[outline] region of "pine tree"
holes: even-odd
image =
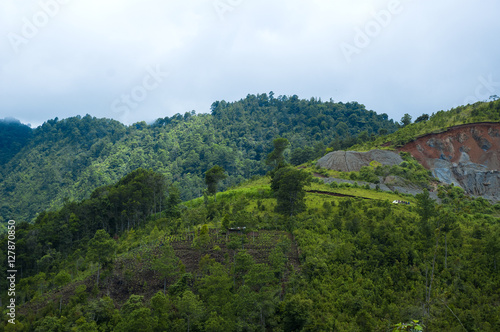
[[[89,248],[87,254],[89,260],[98,264],[97,285],[98,286],[100,275],[100,271],[101,267],[105,267],[109,264],[113,262],[117,244],[109,235],[105,230],[101,229],[96,232],[94,237],[89,242]]]
[[[280,213],[286,216],[292,216],[305,210],[306,205],[304,201],[305,193],[304,186],[309,185],[311,180],[309,174],[300,170],[295,169],[291,167],[285,167],[277,170],[272,179],[271,187],[275,194],[277,201],[276,212]]]
[[[219,182],[223,180],[227,177],[223,168],[217,165],[216,165],[206,172],[205,173],[205,182],[207,186],[207,190],[209,195],[214,195],[216,200],[217,187]]]

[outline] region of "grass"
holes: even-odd
[[[270,187],[270,177],[260,177],[260,178],[253,180],[246,181],[235,188],[230,189],[226,191],[217,193],[216,197],[218,201],[231,201],[242,197],[253,198],[263,198],[271,196]],[[193,207],[197,207],[204,203],[204,197],[198,197],[198,198],[191,200],[187,202],[183,203],[186,207],[192,208]]]
[[[262,177],[255,180],[245,182],[240,186],[217,194],[217,201],[224,202],[235,202],[241,199],[249,199],[245,207],[245,211],[262,216],[266,214],[273,213],[276,203],[270,188],[270,177]],[[413,204],[416,204],[416,200],[413,196],[409,195],[380,191],[358,187],[343,187],[333,188],[327,184],[314,182],[304,189],[308,191],[319,191],[368,199],[377,200],[387,200],[391,202],[395,200],[401,200],[408,201]],[[346,198],[317,193],[307,193],[305,197],[307,208],[318,208],[322,206],[324,202],[330,202],[336,200],[342,200]],[[197,207],[203,204],[203,197],[184,203],[188,208]],[[322,169],[328,172],[329,176],[342,178],[342,172],[333,171]],[[311,167],[303,169],[310,173],[314,173],[315,169]]]
[[[333,188],[326,184],[322,183],[313,183],[305,190],[314,190],[346,195],[354,196],[362,198],[377,200],[388,200],[391,202],[395,200],[403,200],[415,204],[416,200],[413,196],[409,195],[398,194],[387,192],[368,189],[351,187],[349,188],[341,187],[337,188]],[[311,193],[307,194],[311,196]],[[317,195],[322,195],[320,194],[314,194]]]

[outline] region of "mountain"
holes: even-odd
[[[413,194],[419,193],[424,188],[437,192],[437,184],[454,185],[464,190],[466,194],[484,198],[494,202],[500,202],[500,100],[489,102],[485,102],[456,108],[446,112],[441,111],[430,116],[423,115],[417,119],[415,123],[408,124],[394,133],[379,137],[371,141],[351,147],[352,151],[338,151],[329,153],[318,161],[317,165],[324,168],[335,170],[360,172],[362,179],[371,178],[369,182],[375,181],[395,190]],[[407,178],[419,169],[421,174],[424,167],[434,179],[432,184],[429,179],[420,182],[420,189],[415,188],[415,178],[407,184],[394,176]],[[413,157],[419,165],[413,163],[413,169],[407,169],[409,159],[403,164],[398,156],[401,152]]]
[[[394,149],[402,146],[424,135],[440,133],[448,130],[448,128],[460,125],[487,122],[491,122],[495,123],[500,122],[500,100],[488,102],[479,102],[472,105],[460,106],[447,111],[439,111],[430,115],[424,114],[417,118],[414,123],[408,124],[394,133],[379,137],[372,141],[367,141],[352,148],[359,151],[366,151],[375,148],[389,148]]]
[[[0,168],[12,159],[30,140],[32,135],[32,131],[30,127],[22,124],[18,120],[6,118],[7,119],[0,119]]]
[[[467,194],[485,198],[495,202],[500,201],[500,123],[472,123],[448,128],[445,132],[434,134],[429,134],[422,136],[400,148],[399,151],[407,151],[428,169],[432,171],[434,177],[443,183],[450,184],[463,188]]]
[[[141,167],[166,175],[166,181],[178,187],[184,200],[202,196],[204,187],[203,173],[215,165],[220,165],[227,171],[228,177],[221,185],[223,189],[231,187],[252,176],[265,174],[268,170],[264,160],[272,147],[272,139],[280,136],[288,138],[291,143],[291,152],[299,160],[307,160],[321,156],[327,146],[334,140],[347,137],[352,144],[360,141],[356,137],[374,138],[379,131],[394,132],[398,126],[384,114],[379,115],[356,102],[346,103],[325,102],[312,98],[308,100],[300,99],[296,96],[280,96],[276,99],[272,92],[268,94],[250,95],[236,102],[217,101],[213,103],[211,114],[197,114],[190,112],[160,119],[149,125],[142,121],[127,127],[111,119],[97,119],[90,116],[49,120],[36,129],[27,131],[25,127],[21,127],[26,136],[14,148],[2,151],[0,182],[0,217],[5,221],[9,219],[32,220],[42,211],[62,207],[65,201],[77,201],[88,197],[95,188],[113,183],[132,171]],[[12,135],[5,135],[1,137],[4,147],[10,142]]]
[[[20,220],[16,224],[16,291],[16,329],[30,331],[379,331],[396,329],[442,331],[496,331],[500,329],[500,311],[498,263],[500,259],[500,204],[466,194],[465,189],[439,181],[427,163],[436,159],[462,163],[466,152],[471,162],[495,166],[496,123],[457,123],[456,119],[480,109],[492,110],[491,119],[495,119],[496,103],[465,106],[453,121],[452,111],[440,113],[379,138],[368,121],[363,131],[351,132],[355,139],[327,136],[324,141],[307,140],[308,136],[324,133],[290,120],[288,139],[259,138],[259,120],[265,118],[264,110],[280,112],[269,106],[258,107],[255,121],[240,104],[245,100],[230,104],[214,103],[212,115],[191,114],[158,120],[153,126],[141,122],[128,128],[114,121],[88,118],[51,121],[43,134],[33,133],[43,143],[50,137],[69,138],[86,123],[99,123],[103,128],[74,143],[74,151],[84,155],[83,143],[96,156],[88,155],[89,165],[100,165],[103,174],[111,174],[108,159],[122,157],[139,149],[146,152],[154,142],[169,142],[177,166],[164,173],[137,167],[116,181],[95,189],[82,200],[63,200],[60,207],[39,213],[32,223]],[[202,167],[208,167],[220,161],[233,178],[246,159],[267,170],[264,160],[275,167],[264,176],[258,176],[226,190],[227,182],[212,183],[210,193],[182,202],[179,181],[172,181],[176,173],[203,181],[200,164],[213,154],[199,154],[197,164],[182,158],[214,148],[215,144],[229,153]],[[356,141],[366,141],[366,136],[372,140],[353,151],[333,151],[317,161],[323,152]],[[0,237],[0,256],[5,262],[8,253],[9,233]],[[6,269],[0,271],[0,289],[9,289]],[[32,139],[6,166],[31,146],[44,146]],[[435,129],[443,118],[456,127]],[[51,144],[45,146],[53,160],[62,160],[61,155],[51,154]],[[12,301],[5,291],[0,296],[2,304]],[[268,130],[273,134],[281,125],[273,122]],[[13,329],[9,322],[2,323],[0,331]],[[241,134],[245,122],[255,127]],[[60,138],[58,150],[69,144]],[[94,146],[108,137],[101,150]],[[288,141],[292,141],[292,151],[287,155]],[[244,158],[259,153],[259,160]],[[346,123],[334,126],[345,130]]]
[[[391,329],[398,323],[422,326],[429,330],[449,331],[466,330],[495,331],[500,328],[500,308],[498,299],[500,247],[499,205],[494,206],[484,200],[467,197],[456,187],[441,188],[442,204],[438,205],[425,194],[414,196],[386,192],[357,185],[326,185],[318,174],[303,188],[305,205],[302,211],[290,217],[289,211],[277,212],[278,198],[270,177],[260,177],[212,197],[199,198],[179,204],[175,192],[161,200],[169,207],[159,213],[160,192],[155,192],[154,184],[161,183],[161,174],[139,169],[112,185],[96,189],[89,198],[80,202],[66,202],[62,209],[40,214],[32,225],[23,221],[16,225],[16,268],[23,271],[16,285],[16,328],[31,331],[238,331],[297,331],[306,330],[375,331]],[[288,174],[304,173],[315,174],[318,168],[304,165]],[[4,257],[8,239],[5,234],[0,240],[0,256]],[[0,287],[8,290],[5,269],[0,271]],[[2,292],[2,303],[9,301],[6,292]]]

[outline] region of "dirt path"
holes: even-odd
[[[368,200],[372,198],[360,197],[362,196],[356,196],[344,194],[335,193],[323,191],[314,190],[305,191],[308,193],[314,193],[327,195],[339,197],[357,198],[366,199]]]

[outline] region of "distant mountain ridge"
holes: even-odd
[[[29,126],[22,124],[19,120],[6,118],[7,119],[0,119],[0,167],[5,164],[17,154],[30,140],[32,136],[32,130]]]

